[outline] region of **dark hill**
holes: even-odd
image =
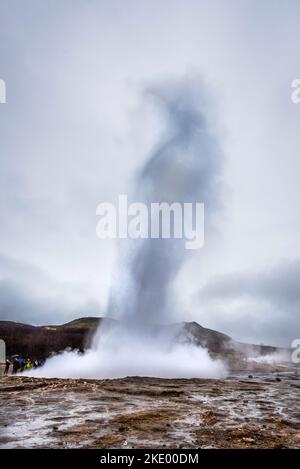
[[[26,355],[37,359],[49,356],[51,353],[61,351],[67,348],[83,350],[89,346],[93,333],[101,322],[102,318],[89,317],[75,320],[69,323],[61,325],[36,326],[8,321],[0,321],[0,338],[6,341],[7,351],[7,355],[10,356],[15,354]]]

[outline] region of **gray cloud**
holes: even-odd
[[[285,261],[271,269],[252,273],[234,273],[212,278],[209,283],[202,288],[199,293],[200,305],[211,314],[211,321],[238,337],[255,342],[274,342],[282,345],[289,346],[292,340],[300,335],[299,319],[300,313],[300,259],[292,261]]]
[[[112,0],[108,2],[72,0],[57,1],[53,0],[36,1],[1,0],[0,21],[0,77],[6,81],[8,102],[0,107],[0,238],[2,271],[1,278],[2,318],[44,322],[61,322],[74,311],[81,315],[94,298],[105,308],[112,282],[117,250],[117,243],[97,240],[95,209],[101,201],[115,202],[119,193],[130,193],[133,176],[144,165],[164,126],[164,119],[140,101],[140,91],[149,82],[173,79],[195,70],[208,82],[217,103],[217,113],[220,120],[220,146],[226,157],[223,173],[224,185],[227,189],[221,201],[224,211],[218,211],[218,238],[213,240],[212,232],[206,239],[205,248],[182,266],[177,277],[178,308],[186,313],[180,319],[193,319],[244,339],[274,342],[286,341],[297,329],[297,292],[292,278],[272,271],[285,258],[291,263],[300,258],[299,234],[300,226],[299,195],[300,149],[299,133],[300,107],[290,102],[290,84],[299,74],[299,61],[294,46],[300,42],[299,23],[300,1],[292,0],[288,4],[278,1],[202,0],[153,0],[149,2]],[[203,285],[210,285],[216,275],[230,279],[233,271],[238,272],[228,289],[231,293],[215,299],[208,291],[199,308],[198,296],[192,296]],[[18,308],[12,301],[18,298]]]
[[[84,315],[100,315],[101,309],[99,301],[93,298],[87,298],[81,284],[60,283],[39,268],[29,263],[0,254],[0,320],[11,320],[39,325],[47,323],[52,324],[56,322],[61,323],[78,317]]]

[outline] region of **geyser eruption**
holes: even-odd
[[[174,280],[186,259],[195,252],[185,249],[185,239],[156,239],[149,238],[127,241],[126,254],[121,256],[117,283],[113,286],[107,310],[107,316],[114,316],[118,320],[113,324],[99,329],[94,338],[92,348],[82,356],[74,352],[66,352],[49,359],[43,368],[33,371],[31,374],[50,377],[89,377],[93,378],[120,377],[131,375],[166,377],[217,377],[224,374],[224,366],[220,361],[211,359],[207,351],[183,338],[180,332],[180,325],[169,327],[165,326],[176,312],[175,301],[169,301],[177,295],[172,289]],[[146,96],[151,98],[163,116],[166,124],[159,142],[138,174],[133,192],[131,196],[134,200],[148,204],[155,202],[205,204],[205,225],[206,231],[218,206],[218,183],[221,161],[220,151],[211,130],[208,101],[198,81],[188,79],[147,89]]]
[[[196,203],[202,202],[205,206],[205,223],[207,228],[218,205],[218,181],[220,169],[221,157],[217,143],[210,131],[208,101],[198,81],[187,79],[182,81],[167,83],[163,86],[146,90],[146,96],[150,97],[160,110],[166,122],[166,127],[159,142],[139,173],[137,178],[134,199],[145,203],[149,206],[152,202],[173,204]],[[186,249],[186,239],[163,239],[158,239],[132,240],[128,255],[125,259],[125,269],[116,290],[112,292],[108,313],[113,311],[120,318],[137,322],[143,327],[150,323],[163,323],[171,318],[169,313],[174,314],[174,305],[168,302],[174,296],[170,290],[176,276],[184,262],[193,252]],[[126,290],[120,287],[126,284]]]

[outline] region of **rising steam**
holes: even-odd
[[[92,348],[83,357],[75,353],[67,352],[49,359],[43,368],[31,372],[32,374],[53,377],[120,377],[128,375],[156,376],[161,377],[216,377],[224,374],[224,368],[221,362],[212,360],[205,349],[187,342],[178,342],[178,328],[157,327],[169,322],[176,309],[176,300],[171,302],[169,298],[176,298],[176,292],[172,291],[174,280],[185,261],[194,252],[185,250],[185,239],[149,239],[129,240],[125,255],[121,256],[117,283],[113,286],[107,310],[107,316],[114,316],[119,320],[109,327],[99,329],[94,339]],[[218,182],[221,164],[221,154],[212,132],[208,102],[201,83],[197,80],[185,79],[149,89],[145,92],[146,97],[152,99],[165,119],[166,125],[159,142],[136,178],[135,187],[131,196],[137,201],[149,204],[154,202],[205,203],[205,225],[206,231],[218,206]]]

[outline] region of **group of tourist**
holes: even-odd
[[[12,374],[15,374],[19,372],[23,372],[24,370],[28,370],[32,368],[36,368],[43,365],[43,360],[32,360],[30,357],[24,358],[20,356],[15,356],[12,362],[11,361],[7,359],[5,368],[4,373],[5,375],[9,374],[10,367],[12,364]]]

